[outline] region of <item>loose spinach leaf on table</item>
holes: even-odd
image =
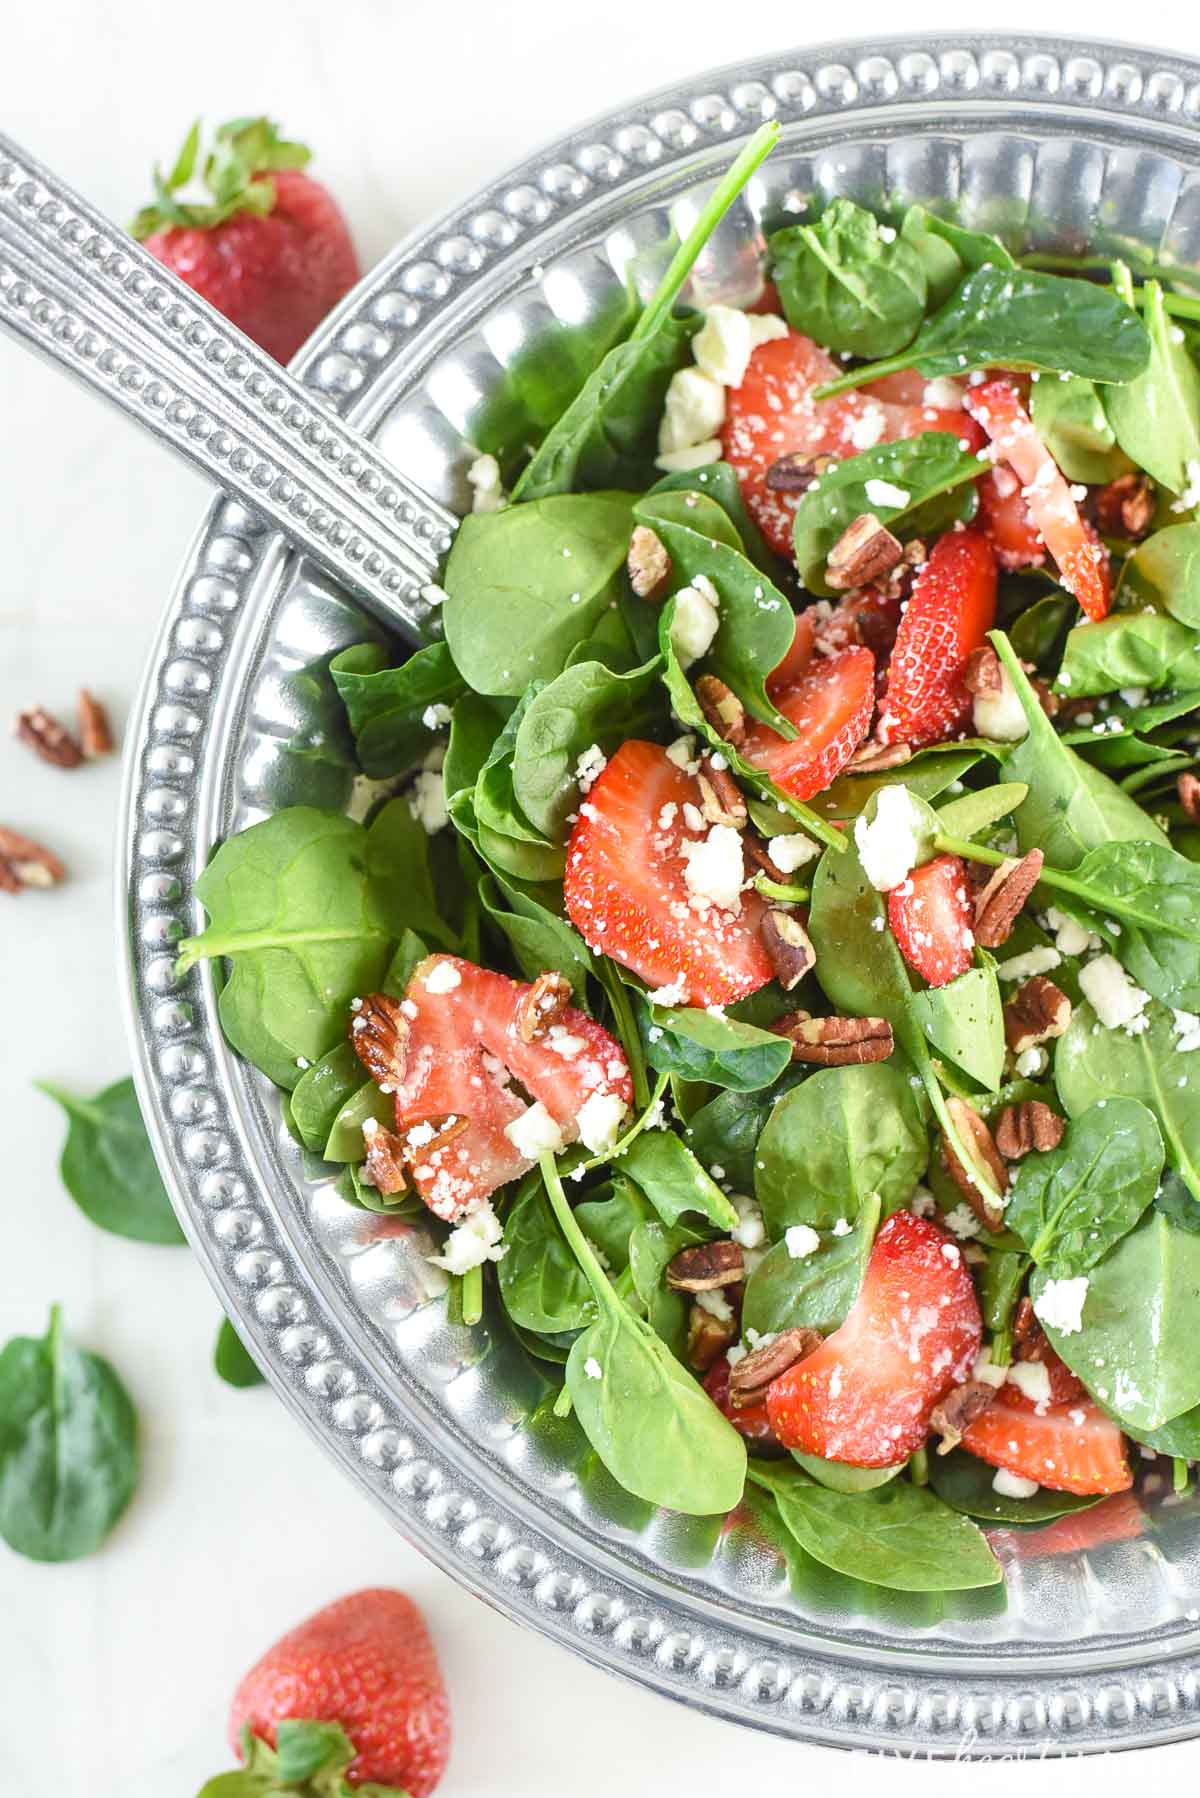
[[[1168,1164],[1175,1169],[1195,1199],[1200,1199],[1200,1053],[1179,1048],[1179,1035],[1170,1009],[1154,1001],[1147,1008],[1148,1026],[1134,1036],[1121,1029],[1101,1029],[1089,1004],[1078,1006],[1055,1054],[1055,1079],[1062,1104],[1074,1119],[1100,1099],[1135,1098],[1153,1111],[1163,1136]]]
[[[1180,523],[1158,530],[1137,546],[1124,568],[1124,581],[1135,593],[1150,600],[1159,612],[1165,612],[1193,630],[1200,626],[1200,523]]]
[[[1200,458],[1200,376],[1185,344],[1165,308],[1163,290],[1157,281],[1146,281],[1139,296],[1149,345],[1149,360],[1144,370],[1126,384],[1104,390],[1103,406],[1121,449],[1156,481],[1177,494],[1189,484],[1188,464]],[[1116,285],[1120,296],[1132,309],[1134,297],[1128,270],[1118,269]]]
[[[767,242],[772,272],[789,325],[832,351],[873,358],[886,357],[912,340],[924,315],[928,290],[925,261],[907,236],[881,227],[873,215],[847,198],[838,197],[814,224],[791,225],[774,233]]]
[[[499,1289],[507,1314],[519,1327],[541,1334],[554,1334],[579,1329],[596,1317],[596,1303],[589,1284],[558,1229],[539,1170],[532,1170],[522,1181],[504,1220],[505,1253],[497,1265]]]
[[[54,1306],[45,1338],[12,1337],[0,1353],[0,1535],[17,1553],[42,1562],[61,1562],[81,1558],[98,1549],[130,1502],[138,1475],[137,1423],[134,1405],[110,1362],[77,1346],[65,1335],[58,1306]]]
[[[1119,612],[1096,622],[1077,626],[1067,635],[1057,684],[1061,693],[1076,698],[1105,695],[1127,687],[1200,689],[1200,634],[1161,611]]]
[[[809,1327],[829,1334],[843,1322],[859,1291],[867,1261],[882,1212],[879,1194],[867,1193],[861,1201],[855,1226],[848,1234],[824,1236],[819,1248],[804,1257],[792,1257],[783,1241],[775,1244],[755,1267],[746,1284],[742,1315],[743,1329],[765,1334],[793,1327]]]
[[[125,1078],[104,1089],[92,1100],[83,1100],[48,1082],[34,1083],[63,1108],[70,1124],[59,1167],[63,1184],[81,1210],[96,1225],[115,1234],[150,1243],[173,1245],[186,1241],[166,1193],[143,1122],[132,1080]]]
[[[639,1134],[620,1157],[621,1172],[634,1181],[666,1225],[675,1225],[685,1213],[698,1213],[724,1232],[736,1229],[739,1221],[736,1209],[681,1139],[667,1129],[648,1129]]]
[[[265,1377],[228,1319],[222,1319],[215,1344],[213,1360],[216,1373],[227,1384],[239,1389],[247,1389],[265,1383]]]
[[[382,779],[405,771],[428,752],[441,725],[426,725],[424,716],[430,706],[452,706],[466,688],[444,641],[417,650],[399,667],[390,667],[388,653],[374,643],[361,643],[339,653],[330,664],[330,673],[346,710],[360,768],[371,778]]]
[[[1020,1163],[1010,1191],[1005,1222],[1025,1243],[1034,1262],[1054,1278],[1068,1278],[1089,1272],[1137,1223],[1156,1195],[1164,1157],[1162,1136],[1152,1111],[1136,1099],[1116,1097],[1097,1101],[1070,1122],[1059,1148],[1027,1157]]]
[[[929,1152],[925,1123],[906,1068],[889,1063],[822,1069],[778,1100],[759,1138],[756,1156],[755,1194],[772,1240],[779,1241],[788,1227],[802,1223],[826,1231],[843,1219],[854,1222],[867,1195],[878,1194],[885,1214],[906,1203],[925,1168]]]
[[[559,843],[569,832],[568,816],[577,810],[581,794],[577,770],[581,757],[593,744],[608,752],[624,741],[652,733],[665,716],[658,680],[662,660],[656,655],[642,666],[620,675],[594,659],[576,663],[543,686],[522,711],[513,743],[511,788],[524,815],[545,838]]]
[[[1132,467],[1128,458],[1117,445],[1117,438],[1098,388],[1092,381],[1071,377],[1033,382],[1030,403],[1032,422],[1063,474],[1072,482],[1106,483]],[[1124,387],[1106,390],[1112,396],[1130,394],[1146,376]]]
[[[709,1084],[741,1092],[751,1092],[772,1085],[791,1063],[791,1044],[781,1037],[729,1016],[715,1017],[700,1008],[647,1005],[639,1009],[639,1019],[647,1063],[658,1071],[677,1075],[689,1081]]]
[[[1079,1496],[1042,1487],[1028,1498],[1014,1498],[997,1491],[993,1485],[996,1469],[962,1450],[956,1450],[947,1456],[933,1455],[929,1456],[929,1483],[935,1495],[954,1511],[988,1524],[1042,1524],[1061,1516],[1092,1507],[1101,1501],[1098,1496]]]

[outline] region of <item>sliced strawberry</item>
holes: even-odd
[[[1091,1400],[1084,1398],[1041,1408],[1008,1382],[987,1410],[969,1424],[963,1434],[963,1447],[989,1464],[1054,1490],[1084,1495],[1119,1492],[1131,1486],[1133,1479],[1120,1430]]]
[[[814,656],[817,633],[817,608],[812,607],[796,615],[792,644],[766,681],[766,690],[772,699],[797,681],[807,670]]]
[[[801,733],[790,742],[759,720],[750,720],[742,750],[744,757],[797,799],[807,800],[830,785],[867,735],[875,707],[875,665],[870,650],[853,646],[829,656],[818,656],[797,681],[774,692],[774,703]]]
[[[748,1441],[778,1445],[769,1421],[765,1404],[761,1403],[743,1408],[735,1408],[729,1402],[730,1368],[727,1357],[722,1354],[702,1380],[702,1385],[719,1410]]]
[[[979,498],[979,523],[991,543],[998,567],[1009,570],[1043,566],[1047,560],[1045,543],[1032,517],[1018,477],[1006,464],[999,464],[979,477],[976,485]]]
[[[1091,620],[1099,620],[1107,614],[1111,601],[1111,575],[1107,552],[1081,518],[1068,482],[1059,470],[1009,380],[992,379],[968,391],[966,404],[992,440],[996,458],[1008,464],[1020,481],[1031,518],[1058,568],[1061,584],[1073,595]]]
[[[908,742],[916,746],[940,742],[961,729],[970,719],[973,699],[964,679],[971,652],[982,645],[995,617],[996,566],[987,538],[977,529],[949,532],[938,540],[916,580],[902,617],[888,671],[878,732],[883,743]]]
[[[583,804],[568,845],[564,889],[567,913],[588,944],[639,974],[653,989],[669,988],[679,1004],[726,1004],[757,990],[772,978],[772,966],[757,933],[765,903],[755,891],[742,892],[736,913],[690,890],[684,875],[689,863],[683,845],[698,845],[709,831],[701,816],[699,783],[656,745],[631,739],[611,757]]]
[[[964,863],[955,855],[942,855],[917,868],[887,895],[889,926],[907,963],[932,986],[943,986],[971,968],[974,945],[973,903],[967,887]]]
[[[531,1041],[522,1040],[521,1021],[532,987],[453,956],[438,954],[419,963],[409,982],[403,1007],[408,1024],[404,1078],[396,1089],[396,1120],[414,1185],[430,1209],[450,1222],[462,1217],[486,1196],[533,1165],[504,1132],[527,1108],[527,1099],[511,1085],[512,1080],[551,1114],[566,1143],[578,1137],[578,1113],[594,1094],[613,1094],[629,1106],[633,1091],[624,1055],[615,1038],[581,1011],[569,1007],[557,1014],[554,1023]]]
[[[983,1327],[972,1279],[959,1247],[931,1222],[900,1211],[885,1221],[872,1248],[861,1290],[844,1323],[814,1353],[785,1372],[768,1388],[767,1415],[778,1438],[786,1447],[859,1466],[884,1467],[902,1461],[926,1441],[933,1409],[954,1384],[966,1378],[978,1352]]]

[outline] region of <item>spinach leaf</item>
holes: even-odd
[[[1029,788],[1024,782],[1003,782],[966,793],[937,807],[938,828],[946,834],[968,840],[1013,813],[1028,795]]]
[[[580,794],[578,768],[583,755],[593,744],[608,752],[627,739],[644,735],[664,713],[657,685],[662,662],[657,656],[627,674],[617,674],[595,659],[576,663],[543,686],[522,712],[513,743],[512,788],[519,807],[543,837],[561,843],[568,834],[568,815],[577,810]]]
[[[842,775],[811,800],[812,809],[825,818],[844,820],[858,817],[882,787],[899,783],[905,785],[915,797],[932,800],[962,778],[981,758],[981,748],[963,748],[957,744],[947,744],[920,751],[908,763],[875,775]],[[758,829],[778,830],[779,826],[766,815],[754,820]]]
[[[586,977],[594,970],[593,957],[571,924],[519,883],[514,882],[497,873],[481,878],[478,891],[487,915],[506,937],[522,975],[530,981],[546,970],[561,973],[572,985],[576,1003],[587,1009]],[[499,903],[502,894],[508,909]]]
[[[1195,1234],[1200,1234],[1200,1200],[1194,1198],[1181,1178],[1174,1170],[1168,1168],[1154,1198],[1155,1208],[1179,1227]]]
[[[835,199],[815,224],[792,225],[774,233],[767,243],[772,272],[789,325],[831,350],[863,357],[886,357],[913,339],[926,309],[927,283],[924,260],[909,238],[892,230],[882,234],[874,215],[841,196]]]
[[[782,566],[781,560],[769,546],[745,505],[737,475],[727,462],[721,461],[690,470],[678,471],[662,476],[650,490],[650,498],[672,492],[697,493],[714,501],[725,513],[736,533],[737,543],[753,563],[774,581]]]
[[[371,1080],[366,1080],[347,1098],[337,1111],[321,1153],[325,1160],[336,1163],[357,1163],[365,1159],[366,1147],[363,1135],[363,1124],[373,1118],[382,1128],[395,1129],[395,1101]]]
[[[1061,1102],[1073,1119],[1101,1099],[1135,1098],[1154,1112],[1164,1139],[1167,1160],[1200,1202],[1200,1110],[1192,1083],[1200,1074],[1196,1051],[1182,1051],[1171,1011],[1154,1001],[1147,1007],[1148,1027],[1138,1034],[1100,1028],[1090,1005],[1078,1005],[1055,1053],[1055,1080]]]
[[[141,1115],[132,1079],[125,1078],[102,1090],[94,1099],[85,1101],[48,1082],[34,1083],[61,1106],[70,1122],[59,1171],[65,1188],[85,1215],[102,1229],[139,1241],[174,1245],[186,1241],[163,1185]]]
[[[815,390],[818,400],[911,366],[927,376],[960,375],[971,369],[994,366],[1042,372],[1064,372],[1103,383],[1132,381],[1148,366],[1150,340],[1139,318],[1115,293],[1086,281],[1019,268],[983,266],[968,273],[943,305],[925,320],[915,339],[903,353],[864,365]]]
[[[665,1129],[647,1129],[637,1136],[620,1157],[620,1170],[637,1184],[665,1224],[674,1225],[684,1213],[696,1212],[705,1217],[720,1230],[730,1231],[738,1227],[739,1218],[735,1208],[679,1137]]]
[[[445,638],[456,666],[475,692],[492,696],[521,696],[533,680],[551,680],[560,673],[573,647],[592,634],[604,613],[615,602],[632,529],[631,498],[623,493],[560,494],[491,514],[471,514],[460,523],[443,576],[447,597],[442,609]]]
[[[771,1240],[779,1241],[788,1227],[801,1223],[826,1231],[843,1219],[854,1223],[867,1196],[877,1193],[885,1214],[906,1203],[926,1166],[929,1152],[924,1121],[906,1071],[890,1063],[828,1068],[815,1073],[777,1102],[760,1136],[757,1149],[755,1191]]]
[[[316,1154],[322,1151],[339,1113],[345,1104],[364,1084],[364,1068],[349,1042],[343,1040],[303,1075],[293,1090],[290,1103],[292,1119],[305,1147]]]
[[[581,1328],[597,1316],[597,1308],[588,1283],[558,1228],[538,1169],[524,1176],[504,1221],[505,1253],[497,1265],[498,1288],[509,1318],[520,1327],[541,1334],[556,1334]]]
[[[1117,437],[1095,383],[1075,377],[1035,381],[1031,388],[1031,415],[1036,430],[1066,478],[1072,482],[1107,483],[1129,468],[1129,460],[1117,446]],[[1111,397],[1128,395],[1139,385],[1144,376],[1127,387],[1109,389]]]
[[[760,1335],[793,1327],[810,1327],[827,1334],[840,1326],[856,1299],[882,1212],[878,1193],[865,1193],[859,1207],[857,1224],[848,1234],[824,1237],[819,1248],[805,1257],[791,1257],[784,1242],[776,1243],[755,1267],[746,1284],[742,1315],[743,1330],[755,1329]]]
[[[1157,841],[1107,843],[1091,851],[1077,867],[1066,892],[1084,905],[1114,914],[1122,921],[1114,951],[1136,981],[1156,997],[1184,1009],[1200,1008],[1200,867]]]
[[[994,1486],[995,1469],[960,1448],[947,1456],[931,1455],[929,1459],[929,1483],[936,1496],[954,1511],[989,1524],[1042,1524],[1060,1516],[1091,1507],[1100,1502],[1099,1497],[1079,1496],[1042,1487],[1028,1498],[1014,1498],[997,1492]]]
[[[945,985],[913,994],[913,1012],[930,1043],[988,1091],[997,1091],[1002,1078],[1006,1051],[1002,1005],[994,965],[989,963],[966,972]]]
[[[1168,686],[1190,689],[1200,688],[1200,639],[1195,631],[1163,613],[1154,611],[1116,612],[1101,621],[1076,626],[1067,636],[1057,686],[1072,697],[1091,697],[1110,693],[1125,687],[1158,688]]]
[[[1189,485],[1188,463],[1200,459],[1200,376],[1180,335],[1166,311],[1160,283],[1146,281],[1139,296],[1149,345],[1149,360],[1144,370],[1125,385],[1111,388],[1104,394],[1104,407],[1121,449],[1158,482],[1177,494]],[[1127,270],[1119,270],[1117,284],[1121,297],[1133,308],[1133,290]]]
[[[992,234],[974,231],[941,218],[919,205],[912,205],[905,213],[900,235],[916,249],[925,266],[931,307],[940,306],[957,284],[963,271],[988,266],[1003,268],[1015,267],[1014,259],[1001,241]]]
[[[978,1588],[999,1583],[1004,1575],[981,1530],[966,1517],[954,1512],[929,1490],[898,1479],[868,1492],[838,1493],[815,1483],[798,1468],[778,1467],[756,1461],[748,1467],[748,1478],[773,1494],[782,1522],[805,1550],[821,1563],[851,1577],[904,1591],[948,1591]]]
[[[751,1192],[754,1184],[756,1144],[772,1104],[771,1096],[760,1092],[750,1095],[731,1090],[723,1090],[693,1113],[683,1131],[688,1145],[704,1167],[722,1167],[724,1176],[736,1190]]]
[[[1200,1362],[1195,1353],[1197,1307],[1200,1303],[1200,1238],[1178,1228],[1153,1207],[1089,1274],[1080,1330],[1064,1334],[1052,1321],[1041,1320],[1053,1347],[1099,1401],[1139,1430],[1155,1430],[1200,1403]],[[1036,1307],[1050,1274],[1039,1269],[1032,1276],[1030,1290]]]
[[[919,536],[973,515],[976,502],[974,483],[982,469],[976,453],[962,448],[958,438],[946,431],[925,431],[914,437],[881,444],[836,463],[808,488],[796,506],[794,528],[795,559],[803,584],[809,591],[828,596],[834,592],[824,577],[829,551],[855,517],[870,512],[900,536]]]
[[[1200,1407],[1194,1407],[1153,1430],[1132,1426],[1125,1419],[1117,1417],[1117,1421],[1125,1432],[1158,1453],[1188,1460],[1200,1460]]]
[[[1021,659],[1042,668],[1057,667],[1069,627],[1078,616],[1078,604],[1058,588],[1025,606],[1008,626],[1011,643]],[[1027,579],[1021,582],[1028,592],[1029,584]]]
[[[1019,1166],[1006,1211],[1006,1224],[1024,1241],[1034,1262],[1055,1278],[1076,1277],[1092,1268],[1135,1226],[1155,1196],[1163,1164],[1163,1140],[1152,1111],[1133,1097],[1100,1100],[1072,1120],[1057,1150],[1024,1157]]]
[[[1126,565],[1125,580],[1135,591],[1151,600],[1158,611],[1165,612],[1193,630],[1200,626],[1200,523],[1180,523],[1157,531],[1137,546]]]
[[[425,755],[442,725],[424,722],[430,707],[451,706],[466,688],[444,642],[437,642],[415,651],[400,667],[389,667],[387,652],[374,643],[361,643],[341,652],[330,662],[330,673],[344,705],[354,740],[358,762],[364,773],[379,780],[405,771]]]
[[[716,1017],[697,1007],[666,1007],[649,1004],[639,1014],[647,1062],[657,1071],[741,1092],[751,1092],[772,1085],[790,1064],[792,1049],[786,1039],[728,1016]]]
[[[17,1553],[41,1562],[62,1562],[84,1557],[99,1548],[131,1500],[138,1474],[137,1423],[133,1404],[117,1373],[105,1359],[76,1347],[63,1333],[59,1307],[53,1306],[45,1338],[13,1337],[0,1352],[0,1535]]]
[[[229,1320],[223,1317],[219,1327],[213,1358],[215,1371],[224,1383],[239,1389],[247,1389],[265,1383],[265,1377]]]
[[[443,771],[444,791],[448,807],[458,792],[472,790],[496,743],[513,708],[508,700],[492,699],[468,690],[454,705]]]

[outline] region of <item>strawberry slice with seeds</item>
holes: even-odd
[[[906,742],[918,746],[942,741],[962,729],[971,717],[972,697],[964,679],[972,651],[983,645],[996,613],[996,564],[987,538],[977,529],[950,532],[938,540],[917,577],[901,620],[887,673],[878,730],[882,743]]]
[[[590,947],[638,973],[653,989],[669,991],[673,1003],[700,1005],[727,1004],[756,990],[771,980],[773,969],[757,933],[765,904],[755,891],[735,891],[741,865],[740,840],[730,826],[707,826],[701,811],[702,795],[696,778],[657,745],[630,739],[610,759],[582,805],[568,845],[563,889],[569,917]],[[736,909],[711,896],[717,887],[735,901]]]
[[[529,1108],[529,1097],[545,1109],[565,1144],[578,1138],[580,1110],[595,1095],[611,1095],[629,1107],[633,1091],[625,1056],[615,1038],[580,1010],[566,1006],[534,1040],[527,1041],[529,986],[456,957],[440,954],[425,958],[413,972],[401,1009],[408,1025],[404,1075],[395,1092],[396,1122],[414,1184],[428,1208],[449,1222],[460,1219],[503,1184],[523,1174],[534,1162],[507,1133]]]
[[[780,1442],[788,1448],[859,1466],[884,1467],[903,1461],[926,1441],[933,1409],[953,1386],[967,1378],[979,1349],[982,1327],[974,1286],[960,1248],[935,1224],[902,1211],[887,1218],[874,1243],[859,1294],[843,1324],[818,1350],[783,1373],[767,1390],[768,1418]]]
[[[906,962],[931,986],[943,986],[971,968],[974,945],[973,904],[967,887],[965,866],[958,856],[942,855],[917,868],[887,895],[888,923]]]
[[[729,1402],[730,1366],[727,1356],[721,1355],[701,1381],[704,1388],[717,1407],[738,1432],[749,1441],[779,1446],[769,1421],[765,1403],[761,1403],[737,1409]]]
[[[997,564],[1001,569],[1010,570],[1044,566],[1047,558],[1045,542],[1031,514],[1019,480],[1011,468],[1001,463],[979,477],[976,483],[979,500],[978,522],[991,543]]]
[[[766,772],[778,786],[800,800],[807,800],[827,787],[839,774],[869,732],[875,704],[875,662],[870,650],[857,645],[826,656],[816,654],[804,672],[787,686],[773,687],[773,702],[800,734],[790,742],[759,720],[749,721],[741,753],[750,763]]]
[[[969,1424],[963,1435],[963,1446],[983,1461],[1050,1489],[1084,1495],[1115,1493],[1130,1488],[1133,1479],[1120,1429],[1087,1397],[1057,1404],[1037,1404],[1010,1382],[1003,1386],[988,1409]]]
[[[1111,574],[1107,551],[1081,518],[1070,486],[1059,470],[1010,381],[995,378],[967,391],[966,405],[990,437],[996,459],[1008,464],[1018,479],[1032,521],[1057,566],[1061,584],[1073,595],[1090,620],[1097,621],[1107,615],[1111,601]]]

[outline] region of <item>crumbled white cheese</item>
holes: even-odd
[[[420,588],[419,596],[429,608],[438,608],[445,603],[448,597],[444,588],[435,583],[427,583]]]
[[[866,481],[864,488],[866,497],[870,505],[885,508],[903,508],[909,504],[911,497],[910,492],[885,479],[873,478]]]
[[[659,430],[658,446],[661,455],[689,449],[717,435],[725,418],[725,392],[719,381],[700,368],[690,367],[677,371],[672,377],[666,393],[664,411]]]
[[[674,451],[660,453],[655,460],[655,467],[664,473],[685,472],[700,468],[720,460],[722,455],[722,446],[719,438],[711,438],[697,444]]]
[[[446,805],[443,779],[437,770],[422,769],[417,774],[408,792],[408,801],[410,812],[419,822],[427,835],[432,835],[445,828],[449,821]]]
[[[1172,1013],[1175,1047],[1178,1052],[1187,1053],[1200,1049],[1200,1015],[1173,1008]]]
[[[993,741],[1011,742],[1020,740],[1028,734],[1028,723],[1014,684],[1007,670],[1001,665],[1000,669],[1001,683],[997,689],[981,691],[974,695],[972,706],[973,725],[977,735]]]
[[[595,1357],[588,1357],[585,1362],[584,1367],[585,1376],[592,1379],[601,1379],[603,1370]]]
[[[1035,1079],[1046,1071],[1048,1064],[1048,1056],[1045,1050],[1039,1046],[1033,1046],[1023,1051],[1015,1060],[1015,1071],[1022,1079]]]
[[[687,1003],[688,991],[683,975],[678,975],[674,981],[652,990],[646,995],[652,1004],[667,1007],[683,1005]]]
[[[738,387],[744,378],[752,350],[750,317],[739,309],[723,305],[714,305],[705,310],[704,324],[692,341],[692,351],[695,362],[707,377],[723,386]]]
[[[738,830],[728,825],[714,824],[701,841],[682,840],[679,847],[686,857],[684,877],[687,888],[702,909],[715,905],[734,915],[740,914],[744,867],[742,839]]]
[[[575,1060],[588,1046],[585,1039],[566,1030],[564,1025],[551,1026],[546,1042],[548,1049],[565,1060]]]
[[[820,1237],[816,1230],[807,1225],[800,1224],[789,1227],[785,1232],[784,1240],[789,1257],[793,1259],[805,1259],[814,1253],[820,1246]]]
[[[997,964],[996,972],[999,978],[1006,981],[1023,981],[1034,976],[1047,973],[1058,966],[1062,958],[1056,948],[1045,944]]]
[[[1073,919],[1051,906],[1046,913],[1046,927],[1055,933],[1055,947],[1063,956],[1079,956],[1090,948],[1100,947],[1100,940]]]
[[[850,425],[848,435],[856,450],[863,451],[875,446],[883,436],[887,420],[882,406],[870,403],[866,408]]]
[[[758,1249],[765,1241],[765,1226],[762,1211],[752,1198],[741,1194],[732,1194],[731,1200],[738,1214],[739,1222],[736,1228],[731,1232],[733,1240],[746,1249]],[[712,1172],[714,1178],[720,1177],[714,1168]]]
[[[923,391],[922,402],[925,407],[941,410],[963,409],[962,391],[957,382],[951,377],[941,376],[927,382]]]
[[[904,784],[900,783],[881,788],[877,797],[874,817],[869,823],[865,815],[860,815],[855,824],[855,842],[864,871],[873,886],[881,892],[887,892],[906,878],[919,861],[922,851],[919,832],[924,831],[924,816]]]
[[[768,841],[768,852],[773,863],[782,873],[790,873],[811,861],[820,853],[819,846],[801,831],[773,836]]]
[[[1096,957],[1082,967],[1079,974],[1080,989],[1091,1004],[1101,1024],[1107,1028],[1129,1027],[1142,1016],[1149,1001],[1149,995],[1134,983],[1113,955],[1104,954]]]
[[[1051,1402],[1051,1387],[1048,1367],[1041,1361],[1015,1361],[1009,1370],[1008,1379],[1025,1397],[1038,1406],[1047,1405]]]
[[[667,758],[676,766],[688,773],[695,773],[700,763],[695,755],[696,740],[693,735],[688,734],[675,739],[666,749]],[[669,825],[662,825],[660,816],[660,828],[669,828]]]
[[[992,1363],[990,1347],[985,1346],[978,1355],[972,1369],[971,1379],[983,1383],[997,1390],[1007,1382],[1009,1375],[1009,1368]]]
[[[502,1228],[489,1201],[485,1200],[451,1233],[444,1246],[442,1254],[428,1257],[432,1264],[454,1275],[461,1275],[485,1262],[500,1260],[506,1251]]]
[[[833,1226],[832,1233],[834,1237],[843,1237],[852,1233],[853,1227],[847,1218],[843,1217],[837,1220]]]
[[[937,1213],[937,1205],[933,1194],[926,1186],[918,1185],[914,1190],[909,1205],[909,1210],[911,1214],[919,1218],[931,1218]]]
[[[1089,1286],[1087,1275],[1047,1281],[1040,1294],[1033,1302],[1033,1309],[1039,1320],[1050,1329],[1054,1329],[1065,1335],[1077,1333],[1082,1330],[1082,1313]]]
[[[952,1209],[945,1217],[945,1224],[959,1240],[969,1240],[980,1234],[981,1225],[970,1205],[963,1201]]]
[[[785,319],[775,314],[746,314],[750,330],[751,347],[752,351],[765,342],[786,338],[789,333],[789,327]]]
[[[577,1119],[580,1139],[593,1154],[603,1154],[614,1146],[618,1138],[627,1107],[620,1095],[615,1093],[592,1092],[580,1108]]]
[[[468,468],[466,478],[472,489],[472,511],[476,513],[493,513],[502,509],[506,503],[499,464],[496,458],[488,453],[478,457]]]
[[[422,714],[422,723],[428,730],[438,730],[443,728],[451,722],[452,714],[451,708],[443,703],[435,703],[426,707]]]
[[[593,743],[578,757],[575,768],[575,777],[581,792],[587,794],[607,764],[607,759],[597,744]]]
[[[695,1293],[695,1301],[699,1307],[721,1322],[727,1324],[734,1322],[734,1311],[719,1289]]]
[[[538,1100],[505,1127],[504,1133],[523,1157],[534,1162],[542,1152],[556,1153],[564,1147],[564,1140],[560,1127],[542,1103]]]
[[[700,574],[677,594],[671,628],[671,642],[682,668],[686,670],[694,662],[706,654],[711,646],[719,628],[719,596],[711,581]]]
[[[422,980],[426,991],[432,994],[439,995],[448,993],[461,985],[461,974],[453,962],[447,959],[437,961]]]
[[[1001,1468],[996,1471],[992,1482],[993,1490],[1001,1496],[1017,1499],[1030,1498],[1040,1490],[1038,1482]]]

